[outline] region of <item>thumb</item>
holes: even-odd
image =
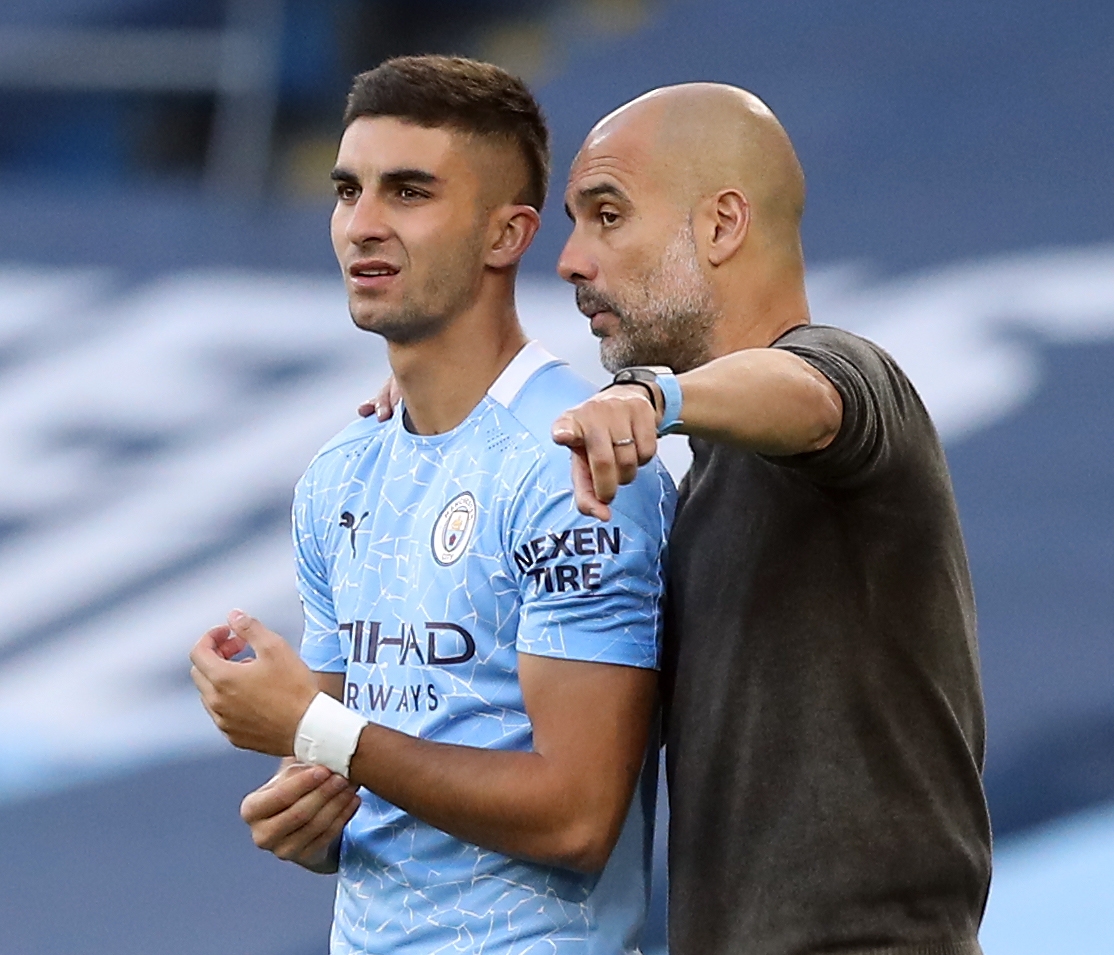
[[[254,649],[258,655],[261,651],[265,651],[273,646],[275,640],[282,639],[263,626],[261,622],[238,609],[234,609],[227,615],[228,624],[232,631]]]
[[[555,443],[569,447],[582,447],[584,443],[583,431],[579,423],[571,414],[566,413],[557,418],[551,429],[551,436]]]

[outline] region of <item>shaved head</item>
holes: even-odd
[[[581,151],[581,156],[616,138],[633,144],[675,201],[685,209],[723,189],[738,189],[746,196],[760,231],[782,239],[797,235],[804,207],[804,175],[788,136],[770,108],[754,94],[734,86],[714,83],[689,83],[652,90],[605,116],[591,131]]]
[[[577,286],[580,309],[592,319],[592,330],[602,339],[601,354],[605,364],[667,364],[682,371],[740,346],[770,343],[782,327],[808,320],[800,230],[804,204],[804,177],[790,140],[772,111],[754,94],[725,84],[691,83],[652,90],[609,114],[594,126],[574,160],[565,194],[566,209],[575,226],[557,267],[560,275]]]

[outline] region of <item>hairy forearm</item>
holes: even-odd
[[[421,740],[372,723],[364,730],[350,768],[351,779],[418,818],[463,840],[518,858],[585,871],[595,871],[603,867],[622,826],[641,763],[613,767],[622,780],[618,786],[600,787],[584,776],[572,773],[541,753],[483,749]],[[626,795],[616,800],[616,790]]]
[[[714,360],[678,377],[683,390],[683,433],[714,441],[729,443],[768,455],[788,455],[817,450],[827,446],[838,432],[842,416],[842,407],[838,392],[824,376],[801,358],[783,349],[744,349]]]

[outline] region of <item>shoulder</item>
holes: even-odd
[[[827,374],[834,364],[849,364],[864,374],[882,371],[905,378],[904,374],[890,354],[874,342],[846,330],[830,326],[809,324],[792,329],[777,340],[772,347],[789,351],[800,356]]]
[[[890,354],[874,342],[840,328],[810,325],[793,329],[775,342],[773,347],[788,350],[811,365],[827,378],[840,393],[847,414],[848,406],[871,405],[879,415],[895,414],[901,417],[927,418],[927,412],[913,383]]]
[[[552,444],[551,429],[554,420],[565,411],[589,398],[597,390],[589,381],[578,374],[562,361],[554,359],[537,368],[505,406],[508,412],[541,443],[547,447]]]
[[[844,329],[825,325],[809,324],[795,327],[784,334],[771,346],[791,351],[807,350],[826,351],[849,356],[861,355],[884,356],[891,361],[894,360],[879,346],[870,340]]]
[[[596,387],[562,362],[555,361],[541,367],[530,377],[505,408],[505,413],[513,418],[530,437],[530,443],[536,451],[536,471],[539,483],[551,493],[562,492],[572,493],[571,452],[553,441],[551,431],[553,423],[563,412],[585,400],[597,391]],[[657,458],[639,470],[638,476],[632,484],[619,489],[613,508],[654,536],[659,536],[671,521],[676,493],[672,479],[664,466]]]
[[[568,364],[551,354],[538,343],[533,340],[524,346],[491,387],[486,397],[499,428],[506,434],[515,436],[519,454],[527,450],[533,451],[532,459],[541,467],[556,463],[568,464],[568,453],[552,441],[551,430],[553,422],[567,409],[583,401],[596,390],[592,384],[569,368]]]
[[[346,470],[353,462],[361,459],[382,444],[383,437],[391,422],[380,422],[373,416],[355,420],[322,446],[311,460],[298,484],[300,488],[312,483],[321,476]]]
[[[792,352],[822,373],[839,392],[842,402],[842,422],[834,441],[823,450],[772,460],[811,471],[818,479],[845,484],[891,476],[903,470],[915,471],[941,456],[938,437],[929,415],[913,384],[886,350],[867,339],[847,331],[829,326],[802,326],[784,334],[773,346]]]
[[[371,443],[387,429],[388,423],[379,421],[375,416],[365,418],[359,418],[353,421],[340,432],[323,445],[314,457],[314,461],[328,457],[335,452],[352,451],[357,451]]]

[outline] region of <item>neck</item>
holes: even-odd
[[[768,347],[792,327],[809,323],[810,317],[804,278],[803,263],[795,262],[788,265],[745,264],[738,272],[739,280],[727,284],[719,296],[721,317],[713,333],[712,357],[717,357],[747,348]]]
[[[441,434],[455,428],[470,414],[502,371],[526,342],[515,311],[512,292],[496,301],[478,300],[470,309],[453,319],[437,334],[421,341],[407,344],[388,343],[389,360],[414,430],[423,435]]]

